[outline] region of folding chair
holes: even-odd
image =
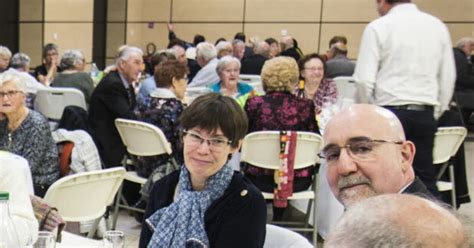
[[[338,99],[345,99],[350,100],[355,103],[356,93],[356,87],[355,82],[353,77],[343,76],[339,76],[341,77],[335,77],[333,80],[335,81],[337,90],[338,92]]]
[[[262,82],[260,75],[256,75],[240,74],[239,79],[239,81],[250,84],[255,83]]]
[[[44,199],[48,204],[57,208],[60,214],[65,221],[82,221],[95,220],[95,223],[89,232],[88,237],[92,238],[96,231],[101,218],[106,212],[108,205],[112,204],[115,196],[124,178],[125,172],[125,168],[113,168],[109,169],[80,173],[64,177],[52,184],[46,193]]]
[[[278,170],[280,164],[279,156],[280,152],[280,131],[260,131],[248,134],[244,139],[241,152],[241,161],[246,162],[254,166],[266,169]],[[322,143],[322,139],[320,135],[314,133],[297,131],[297,136],[294,169],[301,169],[316,165],[319,161],[317,154],[321,148]],[[311,188],[305,191],[298,192],[294,192],[292,196],[287,199],[292,200],[308,199],[309,202],[307,207],[306,216],[303,223],[297,223],[287,222],[281,224],[288,225],[301,225],[304,227],[289,227],[287,228],[296,231],[309,232],[313,232],[313,241],[315,248],[317,244],[317,205],[315,201],[317,196],[318,186],[317,180],[318,174],[314,175]],[[308,222],[311,211],[313,211],[313,228],[308,228]],[[262,193],[265,199],[273,199],[273,193]]]
[[[171,145],[167,140],[163,132],[157,127],[151,124],[143,122],[118,118],[115,120],[115,124],[123,142],[127,148],[129,154],[139,156],[152,156],[164,154],[170,155],[173,163],[176,163],[171,155],[172,151]],[[115,203],[114,218],[112,229],[115,229],[118,216],[118,212],[119,208],[123,208],[134,211],[144,213],[144,210],[130,206],[126,201],[122,194],[122,187],[121,187]],[[146,183],[147,178],[139,177],[135,171],[127,171],[125,175],[124,179],[131,182],[139,184],[142,186]],[[120,204],[122,200],[125,204]]]
[[[454,168],[451,159],[457,152],[459,148],[464,141],[467,134],[467,129],[463,127],[440,127],[435,134],[433,153],[433,164],[437,165],[441,163],[441,167],[437,176],[437,187],[440,192],[447,191],[451,191],[451,201],[454,209],[457,206],[455,185]],[[448,173],[449,181],[440,181],[440,179],[445,172],[448,168]]]
[[[79,90],[74,88],[57,88],[51,87],[49,88],[41,89],[37,91],[34,106],[35,109],[49,119],[57,121],[61,118],[64,108],[71,105],[80,107],[87,110],[87,107],[83,93]]]

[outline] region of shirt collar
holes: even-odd
[[[416,5],[412,3],[400,3],[402,4],[398,4],[391,8],[388,14],[392,14],[407,11],[417,11],[418,9]]]
[[[118,71],[119,77],[120,77],[123,84],[125,88],[125,89],[129,89],[130,85],[129,83],[123,75],[119,72]]]
[[[174,92],[166,88],[156,88],[150,95],[151,97],[160,98],[177,98],[177,97]]]

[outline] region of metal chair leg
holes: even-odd
[[[453,165],[450,165],[449,168],[449,179],[452,184],[451,196],[451,200],[453,207],[453,209],[457,210],[457,203],[455,185],[454,169]]]
[[[120,201],[122,197],[122,194],[123,184],[122,184],[119,189],[118,194],[117,192],[115,203],[113,217],[113,221],[111,230],[115,230],[118,217],[118,213],[119,209]]]

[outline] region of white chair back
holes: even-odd
[[[127,148],[127,151],[131,154],[139,156],[151,156],[163,154],[171,154],[172,150],[171,146],[163,132],[157,127],[151,124],[139,121],[129,120],[119,118],[115,120],[115,124],[117,128],[122,140]]]
[[[335,81],[338,93],[338,99],[342,100],[346,99],[351,100],[354,102],[356,98],[356,88],[355,81],[353,77],[343,76],[339,77],[335,77],[333,80]]]
[[[49,205],[56,207],[65,221],[83,221],[96,219],[104,215],[106,211],[106,207],[112,203],[117,192],[123,180],[125,172],[125,168],[113,168],[109,169],[80,173],[64,177],[53,183],[47,192],[44,198]]]
[[[269,224],[266,224],[266,235],[264,244],[264,248],[284,247],[287,248],[311,248],[313,247],[309,241],[305,237],[300,234],[285,228]]]
[[[280,165],[279,152],[280,154],[280,136],[279,131],[260,131],[251,133],[245,136],[242,147],[241,154],[241,160],[256,166],[268,169],[278,169]],[[319,162],[319,157],[317,156],[322,144],[322,139],[320,135],[314,133],[297,131],[296,153],[295,154],[294,169],[299,169],[314,165]]]
[[[254,75],[244,74],[240,74],[239,79],[239,81],[250,84],[253,83],[260,82],[262,81],[260,75]]]
[[[185,97],[185,101],[187,104],[191,104],[193,100],[200,96],[208,93],[211,92],[209,87],[188,87],[186,88]]]
[[[439,164],[447,162],[450,158],[454,156],[463,142],[467,134],[466,128],[462,127],[440,127],[435,134],[434,146],[433,151],[433,164]]]
[[[81,107],[87,111],[87,107],[83,93],[79,90],[74,88],[57,88],[51,87],[49,88],[41,89],[37,91],[35,100],[34,105],[35,110],[41,113],[49,119],[58,120],[60,119],[63,113],[64,108],[71,105]]]
[[[246,162],[257,167],[275,170],[279,169],[280,163],[280,131],[260,131],[246,135],[242,144],[241,157],[241,161]],[[297,134],[294,169],[299,169],[312,166],[319,162],[319,158],[317,154],[321,148],[322,142],[321,136],[315,133],[298,131]],[[311,188],[307,190],[299,192],[293,192],[292,196],[288,197],[288,200],[297,200],[306,199],[310,200],[307,206],[306,215],[302,223],[302,227],[287,227],[290,229],[301,231],[308,231],[312,232],[313,241],[313,245],[317,247],[317,218],[318,214],[317,205],[314,201],[317,195],[318,189],[318,173],[314,175]],[[262,193],[264,199],[273,199],[273,193]],[[308,222],[312,211],[313,212],[312,227],[308,227]],[[288,226],[296,224],[294,223],[286,223]],[[280,221],[279,224],[286,224]]]

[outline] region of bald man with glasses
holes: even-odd
[[[432,197],[426,187],[419,179],[415,177],[412,165],[415,152],[415,147],[412,141],[406,141],[402,125],[399,120],[391,111],[374,105],[356,104],[336,114],[327,124],[324,134],[324,147],[319,156],[326,160],[328,166],[327,177],[331,190],[337,199],[346,207],[372,196],[389,193],[409,193],[416,194],[430,198]]]

